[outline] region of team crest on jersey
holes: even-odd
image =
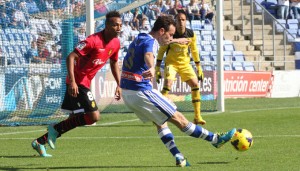
[[[110,56],[113,50],[114,49],[110,49],[108,53],[109,57]]]
[[[91,104],[92,108],[96,108],[94,107],[96,106],[94,101],[93,100]]]
[[[86,45],[86,43],[83,42],[79,43],[76,47],[77,49],[82,50]]]

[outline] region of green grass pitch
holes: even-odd
[[[56,170],[60,171],[67,170],[71,171],[76,170],[81,171],[104,170],[110,171],[125,170],[131,171],[133,170],[142,171],[149,170],[158,171],[191,170],[214,171],[280,171],[284,170],[289,171],[298,171],[300,167],[300,98],[286,98],[278,99],[258,98],[256,99],[225,99],[226,112],[222,113],[203,113],[203,117],[208,122],[205,126],[208,130],[220,132],[230,130],[232,127],[248,129],[253,134],[254,140],[253,146],[247,152],[238,152],[228,143],[219,149],[215,149],[212,145],[202,140],[189,137],[184,134],[171,124],[170,127],[174,134],[176,143],[180,150],[188,159],[191,165],[189,168],[176,168],[174,159],[159,139],[154,126],[150,123],[144,124],[138,120],[134,114],[103,114],[100,122],[95,126],[77,128],[65,134],[57,140],[55,151],[48,148],[48,153],[54,156],[51,158],[44,158],[38,157],[36,152],[31,147],[31,141],[46,132],[46,126],[8,127],[0,127],[0,170],[25,171],[52,170]],[[191,120],[193,117],[193,113],[185,113],[186,117]]]

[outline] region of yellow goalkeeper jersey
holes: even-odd
[[[157,60],[162,60],[164,56],[165,52],[166,53],[165,64],[168,65],[170,64],[175,65],[185,65],[190,63],[190,52],[193,59],[196,62],[200,62],[199,53],[197,46],[197,42],[196,35],[193,31],[193,30],[186,28],[186,32],[182,35],[181,35],[177,32],[176,31],[173,37],[174,39],[179,38],[187,38],[191,41],[189,43],[185,45],[177,43],[172,43],[168,45],[162,46],[160,46],[158,53]]]

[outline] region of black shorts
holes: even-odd
[[[69,113],[81,113],[97,111],[98,109],[96,102],[93,95],[90,90],[90,89],[87,88],[79,85],[78,87],[79,95],[78,93],[77,97],[73,97],[70,95],[69,94],[67,90],[68,90],[68,84],[67,87],[62,105],[61,104],[61,109],[64,110]]]

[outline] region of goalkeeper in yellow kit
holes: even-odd
[[[203,125],[207,122],[201,118],[200,114],[201,106],[200,87],[198,81],[202,81],[204,76],[200,65],[199,50],[198,52],[196,41],[196,34],[194,34],[193,30],[186,28],[186,21],[187,17],[185,12],[179,11],[175,18],[176,20],[176,31],[173,37],[173,39],[168,45],[160,46],[157,57],[156,68],[156,82],[160,83],[161,74],[160,67],[164,54],[166,53],[164,72],[164,83],[163,87],[162,94],[166,96],[169,92],[172,86],[174,79],[175,81],[177,72],[180,76],[182,81],[187,83],[191,87],[192,103],[193,103],[195,116],[194,117],[194,123]],[[197,68],[197,76],[190,62],[190,52]]]

